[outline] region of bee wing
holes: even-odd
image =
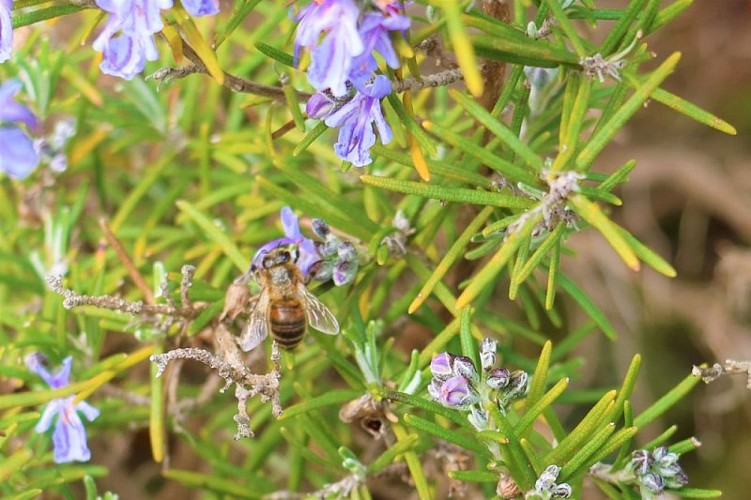
[[[263,289],[254,307],[242,332],[240,344],[241,349],[246,352],[251,350],[258,346],[268,335],[268,315],[269,295],[267,291]]]
[[[305,301],[307,318],[310,325],[321,332],[331,335],[335,335],[339,333],[339,325],[337,319],[327,306],[317,299],[312,293],[308,291],[304,284],[300,283],[298,287],[299,296]]]

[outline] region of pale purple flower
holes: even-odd
[[[352,82],[359,88],[369,80],[374,72],[378,67],[373,52],[380,53],[387,65],[393,69],[398,69],[400,62],[392,43],[389,32],[406,30],[411,24],[410,18],[396,13],[387,16],[377,10],[364,15],[359,27],[359,33],[364,45],[364,49],[361,54],[353,59],[349,77]]]
[[[39,163],[39,156],[30,137],[18,124],[24,124],[29,130],[34,131],[38,130],[39,124],[35,115],[26,107],[16,102],[14,96],[22,89],[22,83],[18,80],[9,80],[0,86],[0,170],[12,177],[20,179],[27,177]]]
[[[163,29],[161,10],[170,8],[173,4],[172,0],[96,0],[97,6],[110,14],[104,28],[93,43],[93,48],[103,53],[104,58],[99,68],[105,73],[129,80],[144,70],[145,61],[155,61],[158,57],[158,51],[152,36]],[[118,37],[114,37],[117,32],[121,33]]]
[[[260,247],[254,256],[251,262],[252,267],[256,268],[261,265],[264,256],[273,249],[285,245],[297,245],[299,252],[299,257],[297,261],[297,265],[305,277],[308,275],[313,265],[321,259],[314,242],[310,239],[303,236],[299,227],[298,219],[290,207],[282,207],[280,216],[285,236],[271,241]]]
[[[307,71],[309,82],[318,90],[330,89],[334,96],[341,96],[347,94],[347,82],[353,58],[361,54],[364,48],[357,26],[360,11],[353,0],[314,0],[294,17],[299,23],[297,27],[294,54],[297,63],[301,47],[311,50],[311,63]]]
[[[0,63],[4,62],[9,59],[12,51],[13,39],[12,16],[12,10],[13,4],[12,0],[0,0]]]
[[[219,0],[182,0],[182,4],[186,11],[192,16],[197,17],[213,15],[217,14],[219,11]]]
[[[341,158],[351,162],[355,166],[363,166],[372,162],[369,149],[375,144],[375,133],[373,129],[374,123],[377,129],[382,143],[387,145],[392,139],[391,130],[384,117],[380,102],[381,99],[391,93],[391,85],[388,79],[382,75],[377,75],[373,81],[365,86],[347,103],[327,117],[324,122],[330,127],[340,127],[338,141],[334,147],[336,154]]]
[[[75,395],[52,400],[48,403],[35,427],[36,433],[44,433],[51,427],[53,419],[57,416],[53,433],[54,462],[59,463],[67,463],[75,461],[85,462],[90,460],[91,455],[87,443],[86,431],[78,412],[82,413],[88,421],[92,421],[99,416],[100,411],[84,401],[74,404]],[[40,375],[50,388],[57,389],[67,386],[69,382],[72,362],[72,357],[64,358],[60,371],[53,375],[49,373],[44,364],[42,355],[35,353],[26,357],[26,365],[29,370]]]
[[[464,377],[459,375],[450,378],[441,385],[439,393],[439,401],[446,406],[462,406],[471,402],[472,389],[468,380]]]

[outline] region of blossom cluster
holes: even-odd
[[[56,463],[67,463],[75,461],[85,462],[90,460],[91,454],[87,444],[86,430],[80,417],[79,412],[89,421],[95,420],[99,415],[100,411],[84,401],[73,404],[77,396],[73,395],[52,400],[48,403],[34,429],[38,433],[45,433],[51,426],[56,416],[55,426],[52,437],[53,441],[53,458]],[[40,353],[33,353],[26,357],[25,362],[28,369],[42,377],[51,389],[58,389],[69,386],[72,363],[72,357],[66,357],[63,361],[61,369],[56,374],[50,374],[45,365],[47,360]]]
[[[280,216],[285,236],[267,242],[258,249],[251,262],[251,270],[259,267],[265,255],[275,248],[286,245],[295,245],[298,250],[298,258],[296,264],[305,278],[310,278],[323,282],[331,280],[338,286],[347,285],[353,281],[359,267],[359,258],[355,246],[349,241],[341,239],[332,233],[328,225],[320,219],[313,219],[312,224],[314,233],[323,241],[318,241],[305,237],[300,230],[298,219],[290,207],[283,207]]]
[[[155,61],[158,57],[158,52],[153,36],[164,28],[161,11],[173,7],[173,0],[96,0],[97,6],[110,14],[102,31],[93,43],[93,48],[103,54],[103,60],[99,67],[104,73],[129,80],[143,71],[146,61]],[[217,14],[219,10],[219,0],[185,0],[180,3],[190,15],[198,17]]]
[[[160,12],[173,7],[173,0],[96,0],[96,5],[109,14],[107,21],[102,31],[93,43],[93,48],[103,54],[103,59],[99,67],[104,73],[129,80],[144,70],[145,61],[155,61],[158,57],[158,51],[153,36],[162,30],[164,26]],[[0,0],[0,63],[6,61],[11,55],[13,41],[12,20],[11,16],[13,5],[12,0]],[[184,0],[180,3],[190,15],[195,17],[213,15],[219,12],[219,0]]]
[[[546,500],[553,498],[570,498],[573,492],[571,486],[567,483],[558,483],[556,482],[560,473],[560,468],[556,465],[549,465],[542,473],[535,483],[535,489],[525,494],[525,498],[538,498]]]
[[[651,451],[642,449],[633,451],[630,465],[641,488],[642,497],[660,494],[667,488],[675,489],[680,488],[688,483],[688,477],[678,463],[679,455],[671,452],[664,445]]]
[[[383,115],[380,100],[392,92],[391,83],[384,75],[377,74],[378,66],[375,54],[379,54],[390,68],[397,69],[400,63],[390,37],[392,32],[402,32],[411,26],[411,20],[403,14],[402,2],[395,0],[372,0],[364,3],[362,11],[354,0],[314,0],[294,17],[298,23],[295,44],[295,62],[299,63],[301,49],[305,48],[311,51],[311,61],[306,73],[310,83],[318,92],[307,102],[306,111],[311,118],[321,119],[330,127],[339,127],[339,136],[334,148],[337,155],[357,166],[364,166],[372,162],[369,151],[375,143],[374,124],[384,145],[391,141],[392,133]]]
[[[489,430],[488,414],[484,403],[493,402],[502,410],[512,401],[527,394],[529,374],[521,370],[511,371],[505,368],[495,368],[497,342],[487,337],[482,343],[480,350],[481,369],[479,372],[470,358],[466,356],[459,356],[444,352],[433,357],[430,366],[433,377],[428,387],[428,391],[433,398],[445,406],[469,411],[468,419],[477,430]]]

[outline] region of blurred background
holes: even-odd
[[[738,136],[729,136],[702,126],[654,102],[632,119],[616,141],[600,156],[600,169],[614,168],[633,158],[638,162],[627,184],[619,191],[624,205],[614,212],[618,221],[673,264],[679,275],[669,280],[646,268],[639,273],[628,272],[604,240],[592,232],[580,233],[570,240],[580,254],[564,261],[564,267],[601,306],[620,334],[615,345],[600,336],[590,337],[586,379],[576,382],[589,388],[605,381],[614,383],[638,351],[644,355],[634,406],[642,409],[682,379],[695,364],[751,359],[751,63],[751,1],[729,0],[721,2],[697,2],[681,16],[647,41],[660,61],[677,49],[683,54],[676,72],[668,78],[664,87],[728,121],[737,128]],[[692,484],[722,489],[724,498],[747,498],[746,469],[751,452],[751,393],[743,376],[723,377],[709,385],[702,384],[662,419],[661,430],[672,423],[679,425],[672,442],[695,435],[703,444],[697,451],[681,458]],[[639,433],[644,443],[660,432],[656,424],[651,432]],[[596,2],[598,7],[623,7],[624,1]]]

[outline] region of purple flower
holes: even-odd
[[[13,40],[12,15],[11,16],[13,4],[11,0],[0,0],[0,63],[4,62],[9,59],[12,51]]]
[[[88,421],[92,421],[99,416],[99,410],[85,402],[73,403],[75,396],[70,396],[52,400],[48,403],[35,427],[36,433],[44,433],[49,429],[55,416],[58,416],[53,434],[54,462],[59,463],[66,463],[76,461],[87,462],[91,455],[87,445],[87,438],[84,425],[77,412],[81,412]],[[72,361],[71,357],[65,358],[59,372],[53,375],[49,373],[43,364],[43,357],[37,352],[26,357],[26,365],[29,370],[41,376],[51,389],[57,389],[68,386]]]
[[[145,61],[152,61],[158,59],[158,51],[152,36],[163,29],[163,24],[160,11],[172,7],[172,0],[96,0],[97,6],[110,14],[103,30],[93,43],[93,48],[103,53],[104,58],[99,67],[104,73],[130,80],[144,69]],[[120,36],[114,37],[119,30]]]
[[[9,80],[0,86],[0,170],[15,178],[23,179],[29,175],[37,165],[39,161],[39,156],[29,135],[16,124],[25,124],[28,129],[33,131],[38,130],[39,124],[35,115],[26,107],[14,101],[14,97],[22,87],[22,83],[17,80]]]
[[[302,9],[294,19],[299,22],[297,28],[294,53],[296,63],[299,58],[300,47],[304,47],[312,50],[310,67],[307,72],[310,83],[318,90],[330,89],[334,96],[341,96],[347,93],[346,84],[351,67],[353,58],[361,54],[364,48],[357,26],[359,10],[353,0],[313,0],[309,5]],[[323,39],[319,44],[323,32]]]
[[[384,118],[380,103],[380,99],[391,93],[391,85],[388,79],[382,75],[377,75],[373,81],[365,86],[347,103],[326,118],[325,123],[330,127],[341,127],[339,132],[338,141],[333,148],[339,157],[351,162],[354,166],[363,166],[372,162],[369,151],[375,142],[375,133],[372,126],[375,124],[383,144],[388,144],[392,138],[391,130]]]
[[[304,237],[299,229],[298,219],[290,207],[283,207],[280,214],[285,237],[273,240],[263,245],[256,253],[251,262],[251,266],[255,268],[261,265],[264,256],[273,249],[283,245],[296,245],[299,250],[299,257],[297,261],[297,265],[305,277],[308,275],[313,265],[318,262],[321,258],[317,251],[315,243],[310,239]]]
[[[197,17],[213,15],[217,14],[219,11],[219,0],[182,0],[182,4],[186,11],[192,16]]]
[[[472,392],[469,382],[464,376],[455,376],[448,379],[441,385],[439,393],[439,401],[446,406],[461,406],[470,403]]]
[[[440,380],[447,380],[453,373],[453,368],[454,356],[446,352],[444,352],[436,355],[432,358],[430,366],[431,371],[434,377]]]
[[[406,30],[411,24],[411,19],[395,12],[391,15],[385,15],[381,12],[374,11],[365,14],[359,28],[359,33],[364,45],[364,49],[361,54],[353,59],[349,77],[355,85],[359,88],[371,78],[372,74],[377,68],[377,63],[373,54],[374,51],[380,53],[389,67],[395,69],[399,67],[399,60],[390,38],[389,32]]]

